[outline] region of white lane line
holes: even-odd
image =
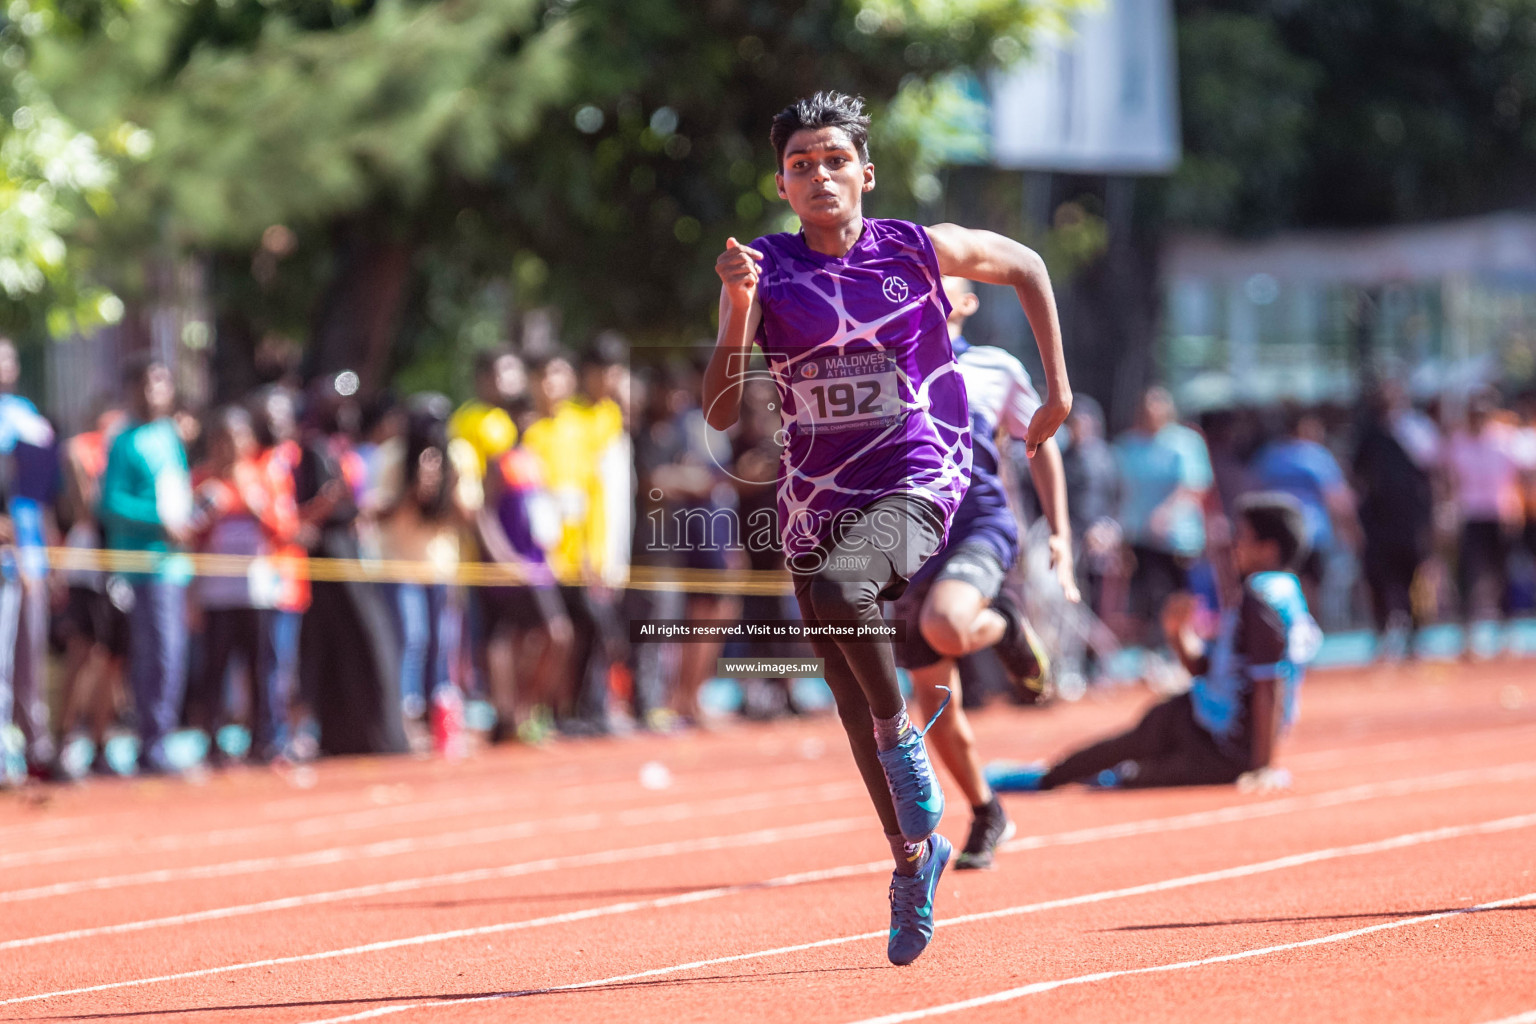
[[[1212,882],[1252,876],[1311,863],[1396,850],[1443,840],[1498,833],[1536,826],[1536,813],[1486,822],[1401,835],[1382,840],[1314,851],[1241,866],[1133,886],[959,916],[938,921],[934,927],[943,928],[1168,891]],[[770,957],[849,943],[886,938],[887,931],[881,930],[655,968],[639,972],[558,986],[381,1007],[348,1015],[304,1022],[308,1024],[329,1024],[377,1018],[420,1009],[465,1005],[613,985],[708,967]],[[1465,908],[1451,913],[1463,913],[1473,908]]]
[[[677,904],[690,903],[754,889],[807,883],[867,872],[888,862],[799,873],[770,881],[691,891],[642,901],[629,901],[537,918],[377,942],[354,947],[209,968],[0,1000],[0,1007],[63,996],[132,987],[285,964],[329,959],[383,950],[535,928]],[[703,839],[530,862],[474,872],[462,872],[465,881],[511,877],[561,868],[611,864],[679,854],[756,846],[868,829],[871,822],[867,818],[845,819]],[[400,891],[394,884],[365,887],[371,890]]]
[[[49,838],[83,830],[91,824],[83,819],[59,819],[7,824],[0,827],[0,835],[7,841],[23,838]]]
[[[25,842],[57,841],[63,839],[80,839],[79,833],[95,832],[100,826],[78,819],[35,821],[0,825],[0,844],[9,848]]]
[[[1052,836],[1026,836],[1015,839],[999,847],[1001,851],[1008,852],[1124,837],[1283,815],[1300,810],[1322,809],[1390,797],[1411,795],[1491,783],[1524,781],[1536,778],[1536,762],[1522,762],[1495,768],[1469,769],[1377,783],[1368,783],[1312,795],[1281,798],[1257,804],[1242,804],[1167,818],[1091,827]]]
[[[1472,747],[1485,748],[1490,741],[1507,740],[1512,743],[1521,742],[1536,727],[1536,723],[1524,722],[1465,729],[1449,736],[1427,737],[1313,751],[1285,756],[1286,767],[1297,769],[1359,768],[1396,760],[1423,757],[1426,753]]]
[[[1163,964],[1149,967],[1109,971],[1035,983],[987,995],[916,1010],[863,1019],[856,1024],[899,1024],[1007,1002],[1069,986],[1094,983],[1132,976],[1186,970],[1239,961],[1307,948],[1343,942],[1368,935],[1528,903],[1536,899],[1536,892],[1473,906],[1396,920],[1302,940],[1198,959]]]
[[[0,855],[0,868],[39,864],[58,864],[64,860],[163,852],[248,843],[268,837],[327,835],[337,832],[444,818],[506,808],[530,802],[529,798],[500,793],[417,803],[401,804],[358,811],[338,812],[292,822],[276,822],[138,839],[109,838],[71,845],[16,852]]]
[[[718,887],[647,900],[623,902],[550,916],[388,940],[363,945],[81,987],[0,1000],[0,1006],[203,977],[239,971],[359,955],[393,949],[503,933],[677,905],[702,902],[766,888],[779,888],[862,874],[889,867],[887,860],[796,874],[751,884]],[[1400,849],[1472,835],[1486,835],[1536,826],[1536,813],[1484,822],[1405,834],[1377,841],[1323,849],[1252,864],[1134,886],[962,916],[938,922],[936,928],[1106,901],[1265,873],[1317,862]],[[684,970],[688,967],[768,956],[803,947],[782,947],[772,950],[643,972],[639,977]],[[830,945],[885,936],[884,930],[820,941],[817,945]],[[441,1003],[428,1003],[390,1008],[393,1013]],[[610,983],[613,979],[564,987],[568,988]],[[754,845],[746,835],[731,845]],[[786,830],[774,830],[780,840]]]
[[[267,838],[330,836],[340,832],[437,820],[488,811],[506,811],[555,797],[568,804],[591,794],[607,794],[610,800],[632,799],[646,793],[636,782],[575,785],[552,792],[525,787],[516,792],[500,791],[448,798],[424,796],[410,801],[357,810],[342,809],[308,818],[137,839],[114,837],[40,849],[0,853],[0,868],[40,864],[55,865],[67,860],[196,849],[245,844]],[[708,786],[711,796],[736,787],[760,787],[761,773],[732,772],[722,774],[718,783]],[[374,788],[389,792],[392,787],[369,787],[347,799],[352,805]]]
[[[696,804],[681,803],[625,811],[609,817],[594,813],[543,821],[511,823],[455,832],[316,850],[308,852],[75,880],[0,892],[0,904],[38,900],[127,887],[230,877],[331,865],[525,838],[540,834],[591,831],[606,827],[658,823],[774,806],[844,799],[860,791],[854,784],[830,784],[782,793],[732,797]],[[1260,804],[1247,804],[1164,819],[1094,827],[1058,835],[1021,837],[1002,847],[1005,852],[1167,831],[1173,827],[1195,827],[1287,814],[1299,809],[1311,809],[1481,783],[1518,781],[1536,778],[1536,762],[1524,762],[1492,769],[1468,769],[1413,779],[1364,784],[1314,796],[1283,798]],[[0,943],[0,949],[17,948],[10,943]],[[181,917],[169,919],[176,923],[188,923]],[[290,906],[277,900],[279,909]],[[66,937],[83,937],[72,931]]]
[[[52,865],[68,860],[156,853],[244,844],[268,838],[303,837],[439,819],[481,812],[505,809],[531,801],[502,794],[490,794],[419,804],[411,804],[334,814],[288,823],[276,823],[211,830],[199,833],[166,835],[134,840],[117,837],[76,844],[0,855],[0,868],[45,864]]]
[[[1265,818],[1276,815],[1458,787],[1536,778],[1536,761],[1493,768],[1466,770],[1351,787],[1304,797],[1283,798],[1260,803],[1247,802],[1221,809],[1019,838],[999,848],[1003,852],[1073,845]],[[443,886],[456,885],[525,873],[520,864],[499,868],[481,869],[392,881],[108,925],[90,927],[0,942],[0,951],[210,921]],[[886,869],[885,861],[870,864],[869,871]]]
[[[39,864],[56,865],[66,860],[166,852],[245,844],[272,836],[310,837],[394,825],[424,822],[525,805],[532,801],[526,794],[499,792],[443,799],[425,795],[408,801],[360,810],[348,809],[372,790],[391,791],[398,787],[380,783],[365,785],[349,795],[328,794],[329,801],[344,804],[331,812],[301,819],[130,840],[117,837],[48,848],[0,853],[0,868]],[[1371,756],[1361,763],[1357,754],[1420,756],[1426,748],[1422,741],[1394,741],[1378,745],[1311,752],[1286,759],[1293,768],[1335,766],[1355,767],[1384,760],[1382,756]],[[90,827],[99,833],[102,821],[74,818],[5,827],[0,834],[8,840],[20,839],[21,831],[38,830],[37,839],[46,834],[60,835]],[[571,785],[558,793],[566,801],[597,794],[611,794],[612,800],[636,795],[637,784],[625,781]],[[716,776],[709,789],[713,794],[733,785],[757,785],[761,772],[737,770]],[[314,800],[295,798],[270,804],[267,812],[285,817],[292,813],[313,812]],[[1523,727],[1498,726],[1469,732],[1519,733]]]
[[[552,833],[564,834],[616,827],[673,822],[750,810],[766,810],[782,805],[800,806],[844,800],[863,792],[862,786],[851,783],[835,783],[803,789],[733,797],[699,803],[678,803],[606,814],[592,813],[560,818],[482,827],[463,831],[381,841],[353,846],[333,847],[301,853],[77,880],[0,892],[0,903],[11,903],[134,886],[226,877],[376,859],[420,852],[507,841]]]
[[[1501,1020],[1486,1022],[1486,1024],[1536,1024],[1536,1011],[1531,1011],[1500,1019]]]
[[[266,819],[280,821],[354,809],[361,798],[394,795],[397,802],[426,803],[450,794],[502,786],[508,774],[517,776],[543,795],[609,794],[615,798],[648,794],[638,783],[638,773],[647,756],[627,753],[610,763],[605,762],[600,773],[583,761],[557,763],[557,752],[529,752],[526,758],[502,760],[480,756],[441,771],[435,770],[426,776],[401,773],[404,761],[396,755],[381,755],[365,758],[377,771],[367,774],[349,772],[359,765],[343,760],[321,760],[313,763],[321,781],[334,787],[275,795],[254,807]],[[708,771],[691,762],[671,764],[677,789],[712,788],[717,778],[730,785],[748,785],[762,774],[759,769],[735,768],[720,772]],[[796,759],[792,753],[784,765],[787,771],[803,771],[818,767],[813,759]]]
[[[274,820],[259,824],[129,840],[117,837],[48,848],[0,853],[0,868],[42,864],[55,865],[66,860],[165,852],[244,844],[270,836],[314,836],[449,818],[487,810],[510,809],[531,802],[527,795],[501,792],[444,798],[418,793],[411,783],[370,782],[359,777],[352,792],[269,801],[261,810]],[[1426,741],[1412,740],[1308,752],[1287,758],[1292,768],[1357,767],[1387,759],[1423,755]],[[61,837],[88,828],[99,834],[105,824],[99,815],[88,819],[75,817],[0,827],[0,836],[11,843],[24,838]],[[571,784],[557,792],[566,801],[600,795],[616,800],[642,793],[633,781],[616,781]],[[735,770],[710,777],[710,792],[717,793],[728,786],[754,786],[762,779],[760,770]],[[413,793],[409,800],[359,810],[351,809],[373,791],[390,792],[402,789]],[[1531,726],[1503,726],[1467,731],[1461,737],[1476,740],[1481,733],[1518,734]],[[331,812],[316,814],[316,801],[338,804]],[[1433,743],[1435,750],[1466,743]],[[803,771],[813,765],[796,764],[791,767]],[[312,816],[286,820],[300,814]]]

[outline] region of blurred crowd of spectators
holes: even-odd
[[[581,360],[553,351],[529,368],[512,352],[486,352],[475,363],[476,397],[456,410],[439,393],[359,402],[357,377],[347,372],[320,377],[305,391],[275,382],[237,402],[195,415],[179,408],[167,367],[143,358],[125,367],[123,394],[103,403],[92,429],[62,440],[32,403],[14,393],[18,369],[15,345],[0,339],[0,449],[6,514],[0,583],[0,721],[5,722],[5,780],[117,773],[106,740],[123,723],[138,735],[136,771],[150,775],[178,770],[165,741],[183,725],[204,732],[213,765],[231,758],[218,739],[237,720],[250,737],[239,756],[265,763],[328,753],[399,752],[433,743],[450,752],[463,741],[463,692],[478,690],[497,711],[492,738],[538,738],[557,723],[572,732],[605,730],[614,651],[615,585],[624,579],[633,499],[624,354],[607,339]],[[460,562],[483,560],[511,566],[500,586],[457,587]],[[81,765],[64,756],[84,735],[94,758]],[[50,564],[49,546],[77,549],[86,557]],[[48,686],[50,640],[59,654],[57,686]],[[341,571],[312,571],[311,559],[327,559]]]
[[[125,367],[123,395],[102,403],[92,428],[65,440],[16,388],[17,349],[0,338],[0,709],[7,781],[118,773],[106,741],[115,731],[136,733],[138,773],[175,772],[166,737],[187,726],[207,736],[208,761],[278,762],[328,754],[463,750],[466,696],[493,708],[489,742],[708,725],[700,694],[720,654],[801,654],[797,650],[631,642],[628,622],[638,619],[795,619],[787,594],[728,585],[738,571],[782,568],[776,545],[746,542],[752,524],[771,520],[779,450],[772,384],[751,382],[740,423],[723,433],[704,423],[697,367],[686,360],[634,370],[621,337],[601,335],[580,358],[556,349],[527,359],[505,348],[480,352],[473,369],[475,396],[457,409],[440,393],[361,398],[354,373],[267,385],[238,402],[196,414],[179,408],[168,369],[144,358]],[[1413,657],[1418,627],[1439,618],[1503,617],[1536,604],[1536,401],[1501,402],[1491,389],[1420,408],[1388,383],[1358,409],[1230,409],[1182,422],[1168,392],[1149,388],[1131,428],[1109,442],[1100,407],[1081,395],[1061,437],[1082,589],[1088,606],[1120,643],[1158,648],[1160,610],[1175,595],[1195,593],[1214,611],[1230,584],[1230,510],[1247,491],[1287,491],[1305,509],[1311,552],[1300,574],[1319,620],[1334,630],[1368,621],[1386,652]],[[801,713],[792,679],[747,680],[741,710],[752,718]],[[1033,501],[1019,445],[1011,478],[1020,515],[1029,519]],[[219,742],[233,722],[246,726],[243,749]],[[50,562],[49,546],[79,550],[81,559]],[[486,562],[506,570],[495,579],[465,577]],[[675,585],[641,585],[669,572]]]
[[[1084,548],[1085,594],[1120,638],[1156,649],[1159,611],[1172,594],[1193,593],[1215,609],[1230,586],[1231,513],[1242,494],[1282,490],[1299,500],[1307,522],[1309,553],[1298,572],[1315,615],[1329,631],[1367,624],[1375,634],[1377,657],[1417,657],[1420,626],[1445,619],[1461,624],[1464,656],[1485,654],[1474,645],[1473,624],[1491,619],[1501,622],[1536,605],[1536,403],[1529,394],[1507,402],[1492,388],[1478,388],[1454,403],[1440,399],[1416,406],[1399,385],[1380,383],[1358,407],[1240,408],[1208,412],[1182,424],[1169,392],[1154,386],[1143,395],[1134,425],[1111,444],[1103,439],[1103,417],[1091,400],[1080,403],[1067,425],[1064,449],[1075,532]]]

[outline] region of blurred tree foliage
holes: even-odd
[[[470,0],[429,4],[390,0],[355,4],[328,0],[143,0],[83,39],[49,40],[35,48],[34,68],[61,105],[87,125],[101,126],[126,113],[150,133],[154,146],[147,160],[120,175],[117,212],[105,226],[103,245],[131,270],[145,251],[206,254],[212,268],[222,384],[227,390],[249,384],[252,357],[263,336],[276,332],[306,340],[312,369],[355,367],[376,383],[384,378],[420,250],[454,223],[454,211],[444,204],[461,181],[488,180],[537,129],[543,110],[571,89],[574,24],[537,0]],[[138,283],[127,273],[117,284],[131,294]]]
[[[513,233],[530,241],[520,284],[537,287],[567,310],[578,311],[577,330],[606,323],[675,343],[708,333],[719,285],[710,269],[728,234],[748,237],[785,226],[789,213],[774,191],[775,157],[767,142],[768,119],[791,99],[824,87],[866,95],[877,118],[873,149],[879,185],[870,202],[875,213],[910,214],[938,198],[939,181],[932,172],[943,158],[981,155],[983,123],[951,70],[986,67],[1018,58],[1053,5],[1007,0],[814,0],[786,3],[739,0],[592,0],[582,6],[591,20],[580,44],[584,102],[549,115],[517,191]]]
[[[139,127],[120,119],[105,126],[100,141],[62,115],[32,70],[34,48],[48,38],[79,39],[91,27],[96,9],[45,0],[12,4],[0,12],[0,327],[33,325],[56,334],[118,320],[122,314],[122,301],[89,279],[89,247],[68,245],[66,238],[79,233],[90,236],[93,219],[113,211],[114,157],[130,160],[147,152],[149,138]]]
[[[879,114],[880,210],[905,212],[936,198],[938,162],[976,149],[975,115],[951,71],[1003,64],[1023,54],[1033,31],[1063,4],[1042,0],[133,0],[132,6],[73,0],[86,6],[67,31],[40,31],[27,49],[31,80],[97,141],[130,124],[148,143],[143,161],[118,167],[114,208],[85,236],[109,282],[130,298],[142,285],[132,270],[146,252],[201,254],[212,268],[222,385],[243,387],[263,338],[277,333],[304,340],[311,370],[355,366],[375,385],[410,363],[414,383],[462,384],[464,350],[505,335],[507,310],[551,303],[562,311],[568,340],[608,326],[672,342],[709,332],[716,288],[710,266],[727,233],[749,237],[782,224],[783,207],[773,200],[767,118],[794,96],[827,86],[865,93]]]
[[[196,254],[211,267],[221,385],[245,387],[264,338],[286,336],[304,344],[311,369],[355,365],[375,384],[405,366],[409,383],[463,386],[466,350],[507,335],[509,311],[551,305],[563,314],[562,337],[577,343],[602,326],[670,344],[709,334],[716,286],[709,266],[727,234],[748,237],[783,226],[787,210],[773,197],[767,118],[793,96],[829,86],[868,95],[877,116],[875,213],[917,215],[937,209],[944,160],[977,158],[983,120],[966,76],[1023,56],[1037,29],[1074,5],[1070,0],[10,0],[0,13],[0,324],[56,333],[121,315],[110,288],[130,301],[143,294],[147,259]],[[1536,0],[1176,0],[1186,164],[1159,192],[1160,222],[1252,233],[1290,225],[1366,223],[1460,214],[1526,201],[1536,143]]]
[[[1252,233],[1293,225],[1358,225],[1461,215],[1530,202],[1530,185],[1536,174],[1536,0],[1177,0],[1181,101],[1186,160],[1166,191],[1165,213],[1177,224]]]

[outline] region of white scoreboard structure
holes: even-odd
[[[996,73],[990,83],[992,162],[1001,168],[1074,173],[1122,175],[1170,173],[1181,157],[1176,70],[1176,40],[1171,0],[1100,0],[1066,15],[1067,30],[1041,39],[1030,54],[1009,71]]]

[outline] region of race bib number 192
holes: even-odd
[[[834,354],[806,360],[796,365],[792,372],[791,389],[795,397],[797,426],[803,431],[827,433],[884,428],[901,421],[907,413],[899,393],[899,375],[893,361],[883,352],[869,351],[849,354]]]

